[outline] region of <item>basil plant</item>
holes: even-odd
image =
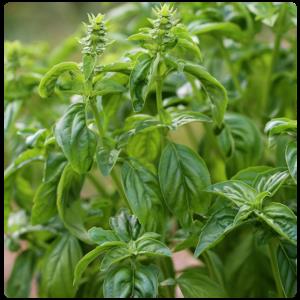
[[[57,298],[169,298],[181,295],[186,298],[283,297],[287,298],[296,296],[297,267],[297,121],[296,110],[297,68],[296,31],[297,9],[293,2],[228,2],[196,3],[126,3],[104,14],[88,15],[87,24],[74,28],[75,33],[52,51],[46,43],[26,44],[16,41],[5,41],[4,88],[4,163],[4,227],[6,248],[18,254],[5,288],[5,295],[10,298],[29,298],[32,281],[36,284],[38,297]],[[199,265],[195,267],[187,266],[179,272],[174,266],[175,254],[178,250],[195,257]]]

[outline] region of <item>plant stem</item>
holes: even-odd
[[[274,241],[270,241],[268,245],[269,253],[270,257],[270,261],[274,278],[279,298],[286,298],[285,294],[284,293],[282,285],[279,271],[277,261],[276,255],[277,243]]]
[[[100,118],[100,115],[97,108],[96,103],[96,99],[94,98],[92,99],[88,99],[90,100],[89,103],[93,113],[94,117],[96,121],[96,125],[98,129],[100,136],[101,137],[105,136],[104,135],[104,132]]]
[[[130,206],[126,196],[124,192],[123,187],[118,177],[117,170],[116,172],[116,167],[114,167],[111,172],[111,177],[121,197],[124,201],[127,207],[130,209]]]
[[[267,107],[269,100],[269,93],[271,88],[272,78],[273,73],[279,53],[280,49],[281,41],[283,34],[282,30],[277,30],[275,37],[272,55],[270,65],[268,69],[266,80],[264,93],[263,94],[262,103],[264,106],[264,112]],[[286,15],[286,11],[287,7],[284,3],[281,7],[279,14],[278,21],[278,28],[280,28],[282,23],[284,22]]]
[[[162,94],[162,79],[160,73],[160,66],[158,66],[158,73],[156,77],[156,98],[157,110],[159,117],[162,122],[164,121],[163,112]]]
[[[234,85],[236,90],[238,91],[239,95],[242,95],[242,91],[243,92],[239,81],[237,75],[236,71],[231,60],[228,52],[224,45],[223,40],[218,40],[222,54],[228,66],[233,82]]]
[[[95,176],[93,174],[89,173],[87,175],[88,178],[92,183],[99,193],[106,197],[107,197],[111,196],[109,194],[103,186],[101,185],[101,181],[96,179]]]

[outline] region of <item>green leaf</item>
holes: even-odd
[[[278,246],[277,251],[277,262],[281,280],[282,286],[286,297],[291,298],[295,296],[297,291],[297,254],[297,248],[289,243],[281,241]]]
[[[270,193],[269,197],[270,196],[273,196],[289,176],[289,173],[283,168],[273,168],[271,169],[266,171],[258,174],[253,184],[253,185],[258,192],[262,192],[266,191]]]
[[[293,211],[289,209],[286,205],[279,203],[275,202],[271,202],[271,203],[267,205],[263,208],[262,212],[258,211],[254,211],[257,215],[260,218],[274,230],[280,235],[284,238],[288,240],[295,245],[297,244],[297,218],[293,212]]]
[[[294,180],[297,185],[297,143],[296,141],[292,141],[287,145],[285,153],[285,157],[288,168],[290,174]]]
[[[136,264],[134,271],[130,265],[118,266],[110,270],[106,275],[103,286],[105,298],[156,298],[158,294],[158,278],[157,269],[152,266],[145,266],[140,264]]]
[[[46,223],[49,219],[55,215],[57,211],[56,206],[56,194],[58,182],[49,181],[51,182],[42,183],[39,187],[34,197],[33,202],[34,203],[32,208],[31,215],[31,222],[33,225],[42,224]]]
[[[81,73],[77,63],[71,62],[63,62],[54,66],[45,74],[40,83],[39,88],[39,93],[42,98],[50,97],[54,92],[55,87],[58,79],[63,73],[68,72],[69,72],[78,76],[81,76]]]
[[[91,243],[86,230],[83,223],[83,219],[80,210],[81,210],[80,201],[80,193],[83,183],[84,177],[73,171],[72,167],[68,164],[65,168],[60,179],[57,190],[57,205],[58,213],[65,226],[70,232],[81,240],[87,243]]]
[[[76,265],[82,256],[82,251],[78,241],[76,238],[70,235],[65,235],[60,237],[53,243],[49,249],[43,262],[42,285],[43,297],[55,298],[64,297],[68,298],[72,298],[76,295],[76,290],[73,285],[73,276]]]
[[[210,278],[204,268],[192,268],[194,269],[189,269],[183,272],[177,280],[181,291],[185,298],[224,298],[228,297],[222,286],[218,283]]]
[[[99,227],[92,227],[92,228],[88,230],[88,234],[91,240],[100,245],[104,243],[110,241],[108,242],[114,241],[118,241],[118,238],[113,231],[109,230],[104,230],[103,228]]]
[[[125,242],[129,242],[131,240],[136,240],[139,236],[141,233],[141,226],[137,218],[133,215],[129,215],[129,213],[127,209],[121,209],[119,213],[116,217],[111,217],[109,221],[110,226],[111,228],[114,232],[121,240]]]
[[[93,72],[94,69],[97,61],[97,56],[95,55],[93,56],[88,54],[84,54],[86,55],[83,55],[83,71],[86,82],[90,77]]]
[[[169,248],[163,243],[162,242],[152,238],[148,237],[144,238],[140,238],[136,243],[136,247],[139,255],[154,256],[167,256],[171,257],[173,255],[172,254]]]
[[[139,57],[130,75],[129,84],[130,93],[133,109],[136,113],[142,110],[144,106],[145,101],[144,88],[146,87],[147,83],[147,78],[149,70],[151,66],[151,59],[148,55],[144,54],[140,56]]]
[[[175,130],[178,126],[179,127],[192,122],[211,122],[211,119],[207,116],[199,112],[189,111],[182,111],[178,112],[175,112],[171,114],[172,118],[172,126]]]
[[[126,147],[127,152],[130,157],[133,157],[139,161],[147,167],[152,167],[151,171],[153,168],[153,164],[156,160],[160,154],[161,148],[162,138],[161,132],[158,128],[144,132],[140,132],[134,135],[130,138]]]
[[[95,96],[103,96],[109,94],[114,94],[126,92],[126,88],[121,84],[117,82],[114,80],[107,78],[103,78],[95,83],[93,87],[93,90],[92,95]]]
[[[25,166],[26,166],[32,162],[37,161],[42,161],[44,158],[44,151],[41,149],[34,148],[34,149],[25,150],[25,151],[18,155],[14,162],[5,169],[4,176],[4,180],[6,180],[13,174],[17,171]]]
[[[47,157],[46,161],[45,162],[44,172],[43,181],[46,182],[54,181],[60,178],[62,172],[67,162],[65,156],[60,152],[50,152]]]
[[[96,134],[92,130],[88,129],[86,122],[85,107],[84,103],[75,103],[70,106],[67,110],[63,116],[55,126],[55,134],[56,140],[59,146],[60,146],[71,165],[74,170],[80,174],[85,173],[90,169],[93,162],[93,157],[96,149],[97,139]]]
[[[9,298],[29,298],[29,293],[30,295],[32,277],[34,272],[35,260],[36,257],[34,252],[31,250],[26,250],[20,253],[15,261],[11,274],[7,282],[5,290],[5,295]]]
[[[238,25],[235,24],[230,22],[214,22],[201,24],[199,21],[195,21],[190,24],[189,27],[190,32],[195,35],[208,34],[212,35],[213,34],[218,34],[226,37],[231,38],[239,42],[243,42],[245,40],[245,36],[243,32]]]
[[[114,264],[120,262],[125,259],[131,256],[132,255],[129,251],[127,246],[119,246],[111,249],[105,254],[100,267],[100,271],[106,271]]]
[[[224,238],[229,232],[235,228],[234,221],[237,211],[233,209],[228,207],[217,211],[209,218],[207,222],[202,229],[200,235],[198,243],[194,255],[197,257],[207,250],[212,248]]]
[[[253,121],[247,117],[236,113],[226,113],[224,117],[224,122],[225,126],[224,128],[217,137],[220,149],[226,159],[226,170],[228,175],[231,176],[236,173],[236,171],[250,166],[256,164],[259,160],[262,154],[262,147],[263,147],[261,135],[257,127]]]
[[[275,118],[268,122],[265,127],[265,132],[270,136],[272,136],[282,134],[296,134],[297,130],[297,120],[293,120],[286,118]]]
[[[124,163],[122,169],[122,179],[126,195],[131,208],[133,212],[137,217],[139,221],[144,227],[146,231],[156,231],[160,232],[164,226],[166,217],[166,213],[163,205],[163,201],[159,185],[158,178],[151,171],[135,160],[131,160]],[[157,216],[153,219],[153,212]]]
[[[121,152],[121,150],[114,149],[112,146],[105,142],[105,139],[103,139],[103,145],[98,148],[96,154],[96,158],[98,166],[101,172],[104,176],[108,176],[115,165]]]
[[[222,123],[228,100],[226,91],[222,84],[215,78],[207,72],[205,68],[199,65],[188,62],[184,62],[180,64],[176,59],[170,56],[165,57],[165,62],[170,66],[174,68],[180,70],[183,66],[183,71],[192,75],[196,77],[200,81],[208,95],[211,103],[211,108],[213,119],[219,127]]]
[[[221,182],[211,185],[206,190],[208,191],[219,195],[225,197],[230,200],[235,204],[238,206],[244,205],[245,204],[249,204],[254,201],[258,193],[255,189],[250,186],[242,181],[238,180],[231,180],[227,181]]]
[[[202,60],[202,55],[200,50],[198,46],[192,41],[182,38],[178,38],[176,46],[183,48],[192,52],[193,52],[200,61]]]
[[[255,185],[254,184],[254,182],[259,173],[262,173],[271,169],[273,168],[269,166],[255,166],[253,167],[249,167],[240,171],[234,175],[231,179],[232,180],[237,180],[242,181],[251,186]]]
[[[74,278],[73,285],[76,286],[78,285],[81,278],[84,272],[90,263],[106,250],[112,247],[119,246],[124,246],[124,243],[119,241],[114,241],[110,242],[107,242],[104,244],[97,247],[83,256],[77,264],[74,273]]]
[[[168,143],[161,155],[159,166],[159,180],[161,189],[166,205],[174,215],[178,218],[180,223],[185,227],[190,225],[192,221],[192,216],[193,212],[205,213],[207,210],[210,203],[210,197],[202,191],[210,184],[210,176],[205,163],[200,156],[199,156],[186,146],[172,143]]]

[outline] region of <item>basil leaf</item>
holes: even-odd
[[[224,117],[224,122],[225,126],[224,128],[217,137],[218,142],[221,150],[223,154],[226,159],[226,170],[230,177],[237,172],[236,171],[255,164],[258,162],[262,154],[262,139],[259,131],[257,127],[252,120],[245,116],[235,113],[226,113]]]
[[[138,162],[133,160],[125,162],[122,168],[122,179],[126,195],[131,208],[133,212],[137,217],[139,221],[144,227],[146,231],[163,231],[166,215],[162,202],[163,202],[160,190],[158,179],[153,173]],[[153,213],[157,216],[153,219]]]
[[[36,148],[32,149],[26,150],[17,156],[13,163],[8,166],[5,170],[4,175],[4,180],[6,180],[13,174],[20,169],[35,161],[42,161],[44,158],[44,151],[41,149]]]
[[[118,238],[114,232],[110,230],[105,230],[100,227],[92,227],[92,228],[88,230],[88,234],[91,240],[100,245],[106,242],[117,241],[118,241]]]
[[[289,176],[289,172],[282,168],[273,168],[262,173],[258,174],[254,182],[254,186],[258,192],[261,192],[266,191],[270,193],[270,196],[273,196]]]
[[[60,152],[50,152],[47,157],[46,161],[45,162],[44,172],[43,181],[46,182],[54,181],[58,179],[59,179],[64,168],[67,162],[65,156]]]
[[[196,35],[207,34],[218,34],[235,40],[239,42],[243,42],[245,40],[245,36],[244,33],[239,26],[233,23],[229,22],[218,22],[204,23],[204,24],[199,21],[195,21],[190,24],[189,27],[191,33]]]
[[[183,272],[177,280],[181,291],[185,298],[224,298],[228,297],[225,291],[220,284],[213,280],[208,276],[206,271],[202,268],[192,268],[194,269],[189,269]]]
[[[139,55],[137,62],[132,71],[130,75],[129,81],[129,85],[130,93],[133,109],[136,113],[142,110],[144,106],[145,101],[145,97],[144,90],[147,84],[147,78],[149,70],[151,66],[151,59],[148,55],[144,54],[140,56]]]
[[[172,118],[172,127],[176,128],[192,122],[211,122],[211,119],[207,116],[199,112],[189,111],[185,111],[181,112],[175,112],[171,114]]]
[[[277,262],[281,280],[282,286],[286,297],[290,298],[295,296],[297,291],[297,272],[296,265],[297,255],[297,251],[296,247],[287,242],[281,241],[278,246],[277,251]]]
[[[240,171],[234,175],[231,179],[232,180],[237,180],[242,181],[249,185],[249,186],[253,186],[256,178],[259,173],[262,173],[271,169],[272,169],[272,167],[266,166],[256,166],[252,167],[249,167]]]
[[[207,250],[212,248],[224,238],[226,234],[235,228],[234,221],[237,211],[233,209],[228,207],[217,211],[209,218],[207,222],[202,229],[200,235],[198,243],[194,255],[197,257]]]
[[[157,269],[152,266],[145,266],[138,263],[133,271],[130,265],[118,266],[112,269],[108,272],[105,278],[103,287],[104,291],[104,298],[153,298],[157,297],[158,291],[158,278]]]
[[[292,141],[287,145],[285,153],[285,157],[289,172],[296,184],[297,184],[297,143],[294,141]]]
[[[119,241],[110,241],[112,242],[107,242],[97,247],[83,256],[77,264],[74,273],[74,278],[73,285],[76,286],[78,285],[83,273],[91,262],[95,259],[103,252],[112,247],[119,246],[124,246],[124,243]]]
[[[254,201],[258,194],[258,192],[253,188],[247,184],[242,181],[238,180],[231,180],[229,181],[219,182],[208,187],[206,190],[211,192],[222,196],[232,201],[235,205],[240,206],[245,204],[249,204]]]
[[[51,68],[44,76],[40,82],[39,89],[39,93],[42,98],[50,97],[54,92],[55,87],[58,79],[63,73],[68,72],[72,73],[78,76],[81,76],[81,73],[78,67],[77,63],[71,62],[63,62],[61,63],[56,65]]]
[[[297,130],[297,120],[293,120],[286,118],[276,118],[271,120],[266,124],[265,129],[265,131],[270,137],[275,135],[284,134],[295,134]]]
[[[96,148],[97,141],[96,134],[88,128],[86,122],[85,109],[85,105],[82,103],[76,103],[69,106],[69,107],[63,116],[55,126],[55,134],[56,140],[59,146],[60,146],[71,165],[74,170],[80,174],[85,173],[90,169],[93,162],[93,158]]]
[[[168,247],[163,243],[162,242],[149,237],[147,238],[141,238],[136,242],[136,246],[138,254],[142,255],[151,256],[167,256],[171,257],[173,255],[172,254]]]
[[[56,206],[56,196],[57,186],[58,182],[57,182],[49,181],[51,182],[42,183],[39,187],[34,197],[33,202],[34,203],[32,208],[31,217],[31,222],[33,225],[42,224],[46,223],[49,219],[55,215],[57,211]]]
[[[205,213],[207,210],[210,203],[210,198],[202,192],[210,183],[210,176],[205,163],[200,156],[199,156],[186,146],[172,143],[168,143],[161,155],[159,166],[159,180],[162,193],[166,204],[172,213],[173,212],[181,224],[186,227],[190,225],[192,221],[192,213],[195,212]]]
[[[70,235],[64,235],[56,240],[48,251],[44,260],[43,265],[42,282],[41,284],[44,297],[57,298],[61,297],[72,298],[76,295],[76,290],[73,285],[73,275],[76,265],[82,256],[82,251],[78,241],[76,238]]]
[[[262,212],[258,211],[254,211],[257,215],[260,218],[266,223],[274,230],[285,239],[289,240],[292,244],[296,245],[297,241],[297,218],[293,212],[293,211],[289,209],[286,205],[276,202],[272,202],[264,207]]]
[[[139,236],[141,233],[141,226],[137,218],[133,215],[129,215],[129,213],[127,209],[122,209],[116,217],[111,217],[109,221],[110,225],[111,228],[114,232],[121,240],[125,242],[129,242],[131,240],[136,240]]]
[[[36,257],[35,253],[31,250],[25,250],[19,254],[15,261],[11,274],[7,282],[5,290],[5,295],[9,298],[29,298],[29,293],[30,295],[32,277],[34,272],[35,262]]]
[[[80,191],[82,187],[84,178],[73,170],[69,163],[65,168],[60,179],[57,190],[57,205],[58,213],[66,228],[73,234],[81,240],[87,243],[91,243],[86,230],[83,223],[83,219],[80,212],[81,208],[79,199],[80,195]]]
[[[93,89],[92,96],[103,96],[109,94],[114,94],[126,92],[126,88],[121,84],[117,82],[114,80],[106,78],[102,78],[104,79],[99,80],[94,84]]]
[[[111,249],[105,254],[100,267],[100,271],[107,271],[112,265],[121,261],[131,256],[131,254],[128,250],[128,247],[126,246],[119,246]]]
[[[116,163],[120,154],[121,150],[114,149],[104,138],[103,140],[103,145],[101,146],[97,149],[96,158],[98,166],[101,172],[104,176],[108,176]]]

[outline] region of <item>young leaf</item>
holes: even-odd
[[[280,235],[295,245],[297,244],[297,218],[293,212],[293,211],[289,209],[286,205],[276,202],[272,202],[264,207],[262,212],[258,211],[255,211],[258,217],[262,219],[265,222],[274,230]]]
[[[100,245],[101,245],[106,242],[116,241],[120,240],[118,238],[113,231],[109,230],[105,230],[100,227],[92,227],[92,228],[88,230],[88,234],[91,240]]]
[[[211,122],[211,119],[207,116],[199,112],[189,111],[181,111],[179,112],[175,112],[171,114],[172,118],[172,127],[176,129],[176,128],[192,122]]]
[[[270,136],[282,134],[295,134],[297,130],[297,120],[293,120],[286,118],[275,118],[268,122],[265,127],[265,132]]]
[[[166,213],[162,201],[162,197],[159,185],[158,178],[153,173],[138,162],[134,160],[130,160],[125,162],[122,168],[122,178],[125,192],[133,213],[136,215],[140,222],[144,227],[146,231],[156,231],[160,232],[163,228],[166,217]],[[153,219],[153,213],[157,216]]]
[[[167,256],[171,257],[173,255],[172,254],[168,247],[163,243],[159,241],[152,238],[140,238],[138,242],[137,240],[136,247],[139,255],[154,256]]]
[[[129,213],[127,209],[122,209],[116,217],[111,217],[109,221],[110,225],[111,228],[114,232],[121,240],[125,242],[129,242],[131,240],[136,240],[139,236],[141,233],[141,226],[137,218],[133,215],[129,215]]]
[[[185,298],[224,298],[228,297],[223,287],[217,282],[211,279],[208,275],[205,269],[201,268],[192,268],[194,269],[189,269],[183,272],[177,280],[181,291]]]
[[[36,255],[32,250],[26,250],[19,254],[15,261],[11,274],[8,280],[6,285],[5,292],[6,297],[11,298],[28,298],[30,293],[31,287],[31,282],[34,270]]]
[[[235,204],[238,206],[240,206],[244,204],[249,204],[254,201],[258,193],[255,189],[250,186],[242,181],[238,180],[231,180],[229,181],[219,182],[208,187],[206,190],[217,194],[225,197],[230,200]]]
[[[242,181],[249,185],[250,186],[254,186],[254,182],[259,173],[263,173],[267,171],[272,169],[272,167],[268,166],[253,166],[255,167],[250,167],[242,170],[235,174],[231,179],[232,180],[237,180]]]
[[[195,153],[186,146],[172,143],[168,143],[161,155],[159,166],[159,180],[162,193],[167,206],[179,220],[182,225],[186,227],[190,225],[192,221],[192,213],[195,212],[205,213],[207,210],[210,203],[210,197],[202,191],[210,184],[210,175],[205,163],[200,156]]]
[[[202,229],[196,249],[194,255],[197,257],[207,250],[213,247],[223,239],[228,232],[235,228],[234,222],[235,216],[236,218],[237,211],[231,208],[225,208],[220,210],[219,210],[212,215],[211,216],[205,225]]]
[[[293,141],[292,141],[287,145],[285,153],[285,157],[288,168],[290,174],[294,180],[297,185],[297,142]]]
[[[58,145],[60,146],[71,165],[74,170],[80,174],[85,173],[90,169],[93,162],[93,157],[96,149],[97,139],[96,134],[88,128],[86,122],[85,109],[85,105],[82,103],[76,103],[71,105],[56,125],[55,128],[55,135]]]
[[[266,191],[270,193],[269,197],[270,196],[273,196],[284,182],[288,178],[289,174],[284,168],[273,168],[262,173],[258,174],[253,184],[253,185],[258,192],[262,192]]]
[[[130,265],[118,266],[110,270],[106,275],[103,286],[104,294],[104,298],[156,298],[158,294],[158,274],[157,269],[150,265],[146,266],[140,264],[136,264],[134,271]]]
[[[136,113],[142,110],[144,106],[145,100],[144,89],[148,83],[147,80],[148,73],[151,66],[151,59],[148,55],[144,54],[139,57],[139,58],[130,75],[129,84],[130,93],[133,109]]]
[[[45,74],[40,83],[39,88],[39,93],[42,98],[50,97],[54,92],[55,86],[59,77],[63,74],[63,73],[68,72],[72,73],[78,76],[82,76],[79,68],[78,67],[77,63],[71,62],[63,62],[59,64],[54,66]]]
[[[71,298],[75,296],[76,290],[73,286],[73,275],[76,265],[82,256],[82,251],[78,241],[76,238],[70,235],[65,235],[58,238],[49,249],[45,258],[43,266],[42,283],[42,289],[45,297],[56,298],[63,297]]]

